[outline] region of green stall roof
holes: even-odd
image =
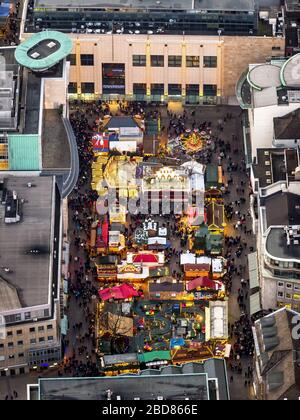
[[[155,361],[160,361],[171,360],[171,355],[170,351],[151,351],[153,352],[143,353],[138,355],[139,362],[142,363],[149,363]]]
[[[8,146],[9,166],[9,170],[22,171],[36,171],[40,170],[40,144],[38,135],[32,135],[10,134],[8,137]]]

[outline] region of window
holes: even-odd
[[[186,86],[186,95],[189,96],[199,96],[199,85],[195,84],[189,84],[187,85]]]
[[[5,321],[6,324],[10,324],[12,323],[21,321],[21,314],[15,314],[13,315],[8,315],[4,317]]]
[[[24,353],[19,353],[18,356],[20,358],[24,358]],[[20,371],[20,373],[21,373],[21,372]]]
[[[0,350],[4,348],[4,344],[2,342],[0,345]]]
[[[133,94],[137,95],[141,94],[139,95],[146,95],[147,91],[147,89],[146,84],[142,83],[134,83],[133,86]]]
[[[164,84],[151,84],[151,95],[164,95]]]
[[[300,294],[294,294],[293,297],[294,300],[299,301],[300,299]]]
[[[280,51],[281,49],[281,47],[279,46],[273,46],[272,49],[274,51]]]
[[[204,96],[217,96],[217,86],[215,85],[204,85],[203,88]]]
[[[53,325],[52,324],[48,324],[50,325],[47,325],[47,330],[52,330],[53,329]]]
[[[295,284],[294,287],[295,292],[296,291],[300,291],[300,286]]]
[[[7,333],[7,337],[12,337],[13,336],[13,332],[12,331],[8,331]]]
[[[196,68],[200,66],[200,57],[198,56],[187,56],[186,59],[186,66],[192,68]]]
[[[84,94],[93,94],[95,90],[94,85],[94,83],[82,83],[81,86],[81,92]]]
[[[284,297],[284,293],[282,292],[278,292],[277,294],[278,298],[283,298]]]
[[[162,55],[151,55],[151,66],[154,67],[164,67],[164,56]]]
[[[17,342],[18,347],[19,346],[23,346],[23,341],[21,340]]]
[[[76,61],[76,54],[71,54],[67,57],[67,61],[69,61],[71,66],[76,66],[77,62]]]
[[[290,293],[286,293],[285,296],[287,300],[291,300],[292,299],[292,295]]]
[[[182,57],[180,56],[176,56],[172,55],[168,57],[168,66],[171,67],[181,67],[182,65]]]
[[[169,84],[168,87],[168,94],[172,96],[172,95],[179,96],[182,94],[182,88],[180,84]]]
[[[16,357],[13,355],[9,355],[9,359],[14,359]]]
[[[25,374],[25,368],[20,368],[19,373],[21,374]],[[25,355],[21,356],[24,357],[24,356]]]
[[[21,335],[22,335],[22,330],[17,330],[17,332],[16,332],[18,336]]]
[[[282,282],[278,282],[278,288],[283,288],[284,287],[284,283]]]
[[[38,328],[38,332],[43,332],[44,330],[44,326],[39,326]]]
[[[48,317],[50,315],[49,310],[50,309],[45,309],[44,312],[44,317]]]
[[[204,67],[209,68],[217,68],[217,57],[215,56],[204,56]]]
[[[45,342],[45,338],[44,337],[40,337],[39,340],[40,343]]]
[[[36,344],[36,339],[30,339],[30,344]]]
[[[77,83],[75,82],[70,82],[68,86],[68,93],[71,94],[77,94]]]
[[[30,334],[31,333],[35,333],[35,327],[33,327],[29,329]]]
[[[9,342],[8,344],[8,348],[13,348],[14,347],[14,343],[13,342]]]
[[[290,289],[290,291],[293,287],[293,285],[289,283],[286,284],[286,289]]]
[[[94,56],[91,54],[82,54],[81,57],[81,66],[93,66],[94,64]]]
[[[54,337],[52,336],[48,336],[48,341],[53,341],[54,339]]]
[[[138,67],[145,67],[146,65],[146,55],[133,55],[133,66]]]
[[[31,319],[31,313],[29,312],[25,312],[25,320],[27,320]]]

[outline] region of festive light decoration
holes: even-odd
[[[181,140],[187,152],[198,152],[204,149],[208,144],[211,139],[211,135],[208,132],[204,131],[199,132],[199,130],[196,130],[192,131],[188,130],[183,134],[181,136]]]

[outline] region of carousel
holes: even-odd
[[[187,129],[185,133],[181,135],[180,139],[183,145],[183,146],[188,153],[196,153],[201,151],[205,149],[211,142],[211,134],[207,131],[201,131],[197,129],[193,130]]]

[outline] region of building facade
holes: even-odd
[[[268,22],[261,26],[265,28],[262,32],[257,30],[258,12],[247,2],[243,2],[243,11],[236,7],[229,7],[212,12],[213,5],[186,5],[189,19],[195,19],[194,25],[186,19],[181,30],[179,23],[184,13],[173,5],[171,12],[175,27],[169,24],[163,29],[162,16],[160,18],[160,26],[155,20],[158,14],[166,15],[166,11],[152,10],[163,6],[154,6],[144,9],[143,5],[116,6],[112,10],[106,5],[101,8],[102,1],[100,0],[97,9],[88,4],[82,9],[78,2],[69,3],[68,16],[59,7],[59,2],[54,3],[34,1],[35,7],[25,9],[21,34],[21,41],[40,29],[51,27],[69,34],[73,41],[73,51],[69,58],[71,64],[69,94],[73,97],[90,98],[139,100],[163,102],[174,101],[183,101],[187,103],[213,104],[227,101],[235,96],[235,84],[244,68],[251,62],[262,62],[267,57],[284,55],[285,43],[283,37],[271,30]],[[233,18],[240,29],[235,31],[233,22],[226,27],[226,21]],[[251,28],[246,25],[247,18],[251,20]],[[210,24],[203,24],[203,20],[209,20]],[[41,2],[44,7],[37,7]]]

